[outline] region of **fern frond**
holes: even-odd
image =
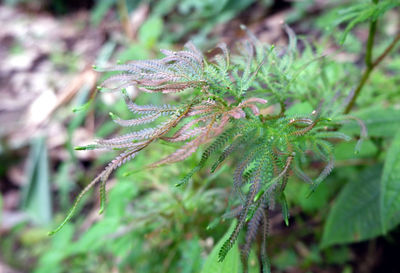
[[[332,171],[334,167],[334,160],[332,156],[328,162],[325,167],[315,181],[312,186],[312,190],[310,194],[316,190],[316,189],[321,183]]]
[[[322,139],[314,139],[314,143],[313,144],[314,150],[318,155],[319,157],[325,161],[329,161],[329,159],[331,155],[333,152],[333,147],[331,143]]]
[[[220,156],[215,163],[211,166],[210,171],[212,174],[220,164],[236,149],[237,145],[236,141],[226,148],[224,150],[221,154]]]
[[[331,138],[337,139],[341,139],[345,141],[350,141],[351,139],[351,137],[343,133],[335,131],[329,131],[325,132],[318,132],[314,134],[315,137],[320,138],[324,138],[333,139]]]
[[[125,120],[120,118],[111,112],[109,113],[114,122],[121,126],[125,127],[129,127],[134,126],[141,125],[153,122],[154,121],[161,116],[161,112],[157,112],[154,114],[152,114],[135,119]]]
[[[263,213],[264,207],[260,206],[255,212],[253,216],[250,220],[247,225],[247,229],[245,238],[245,242],[243,246],[241,248],[241,252],[242,260],[244,263],[243,267],[247,268],[247,266],[248,258],[251,246],[257,235],[258,230],[262,223],[263,219]]]
[[[245,204],[240,215],[239,220],[234,230],[227,241],[224,243],[219,252],[219,261],[223,261],[228,252],[232,247],[236,241],[241,230],[246,222],[247,216],[250,206],[253,202],[254,197],[259,189],[260,184],[261,180],[261,176],[262,166],[258,165],[256,170],[251,180],[251,185],[249,193],[247,195]]]
[[[230,62],[229,50],[228,49],[226,43],[219,43],[216,47],[220,49],[222,51],[225,61],[222,66],[222,68],[226,70],[227,69],[229,68]]]
[[[269,221],[267,213],[264,211],[262,211],[263,215],[262,228],[262,237],[261,252],[262,272],[265,273],[271,273],[271,267],[269,259],[267,252],[267,239],[269,231]]]
[[[60,225],[55,229],[48,234],[53,235],[59,231],[72,217],[75,213],[77,207],[84,195],[100,181],[102,182],[102,191],[104,190],[102,198],[101,212],[104,207],[105,197],[105,182],[113,171],[120,166],[130,160],[134,158],[136,154],[136,150],[129,150],[124,152],[110,162],[108,166],[94,179],[82,190],[75,200],[74,203],[69,212]]]
[[[135,140],[142,140],[151,138],[154,135],[158,132],[158,128],[156,127],[154,128],[149,128],[143,129],[139,131],[131,132],[123,135],[108,139],[101,139],[97,141],[97,144],[101,146],[111,146],[121,144],[130,143],[134,141]]]
[[[366,126],[364,122],[360,119],[356,117],[348,115],[347,118],[355,120],[358,124],[360,128],[360,137],[356,144],[355,149],[356,153],[358,153],[360,151],[362,143],[367,137],[368,135],[368,131]]]
[[[169,164],[181,161],[186,158],[193,154],[201,144],[205,143],[208,139],[209,137],[209,133],[215,121],[215,117],[207,127],[208,128],[203,129],[203,133],[198,136],[197,138],[190,141],[185,144],[180,148],[170,155],[159,161],[150,165],[150,167],[154,167],[159,166],[165,164]]]
[[[158,112],[174,113],[179,109],[175,106],[167,105],[160,106],[150,105],[138,105],[132,102],[132,101],[129,97],[125,89],[121,89],[126,104],[128,108],[132,113],[137,114],[150,114]]]
[[[301,169],[299,163],[296,162],[294,165],[294,172],[298,178],[299,177],[302,180],[309,184],[313,184],[313,180]]]
[[[287,158],[285,165],[282,171],[275,177],[272,180],[265,184],[263,186],[254,198],[254,200],[255,202],[259,200],[268,190],[269,192],[270,187],[275,186],[276,186],[277,182],[285,176],[289,170],[289,168],[290,168],[294,158],[294,155],[289,155]]]

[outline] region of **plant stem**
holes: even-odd
[[[365,61],[367,68],[372,68],[372,56],[374,40],[376,32],[377,21],[372,21],[370,24],[369,34],[367,44],[366,52]]]
[[[377,66],[390,52],[394,47],[396,44],[396,43],[400,41],[400,32],[395,38],[393,41],[385,50],[373,63],[372,66],[373,68]]]
[[[370,25],[369,35],[367,43],[366,54],[365,58],[366,68],[357,87],[356,88],[353,96],[351,100],[345,109],[344,114],[348,114],[352,109],[354,105],[357,98],[369,77],[374,68],[387,56],[397,43],[400,39],[400,34],[399,32],[392,42],[376,60],[372,62],[372,54],[374,38],[376,31],[376,21],[372,21]]]

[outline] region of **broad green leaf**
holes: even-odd
[[[253,248],[250,253],[248,263],[249,268],[249,273],[259,273],[260,269],[259,260],[256,253],[254,248]]]
[[[184,273],[199,272],[201,268],[201,261],[202,263],[201,254],[202,250],[201,246],[197,237],[194,238],[189,240],[186,240],[179,245],[179,249],[181,254],[181,257],[178,263],[181,270],[179,272]]]
[[[145,59],[149,57],[149,50],[146,48],[141,44],[132,44],[130,47],[124,50],[120,53],[118,55],[118,59],[123,63],[124,63],[131,60],[138,60]]]
[[[357,117],[363,121],[366,126],[368,130],[368,136],[383,137],[390,137],[394,135],[400,126],[400,110],[392,108],[372,107],[374,108],[368,108],[358,112],[353,113],[352,115]],[[349,134],[360,134],[360,129],[358,125],[355,121],[351,121],[351,122],[343,126],[340,131]]]
[[[372,238],[381,234],[380,211],[379,195],[380,195],[380,173],[381,168],[378,166],[374,166],[361,173],[358,180],[352,181],[345,185],[335,202],[328,216],[324,229],[321,246],[325,247],[338,244],[357,242]]]
[[[218,254],[222,246],[229,237],[233,231],[236,225],[236,219],[231,225],[229,229],[213,249],[207,259],[202,269],[201,273],[236,273],[241,272],[240,254],[237,241],[232,248],[228,253],[223,261],[219,262],[219,258]]]
[[[23,190],[22,206],[30,215],[35,223],[41,225],[45,225],[50,223],[52,215],[51,210],[51,196],[49,182],[49,170],[47,152],[45,139],[42,137],[33,140],[30,153],[28,159],[27,180]]]
[[[163,29],[163,20],[159,17],[150,17],[141,27],[138,34],[138,38],[141,43],[145,45],[149,48],[153,47],[154,45],[157,41],[162,33]]]
[[[345,142],[341,142],[335,145],[334,155],[336,160],[351,160],[355,159],[372,157],[377,154],[376,153],[378,149],[374,143],[370,140],[367,140],[362,143],[360,151],[356,154],[356,149],[357,141],[353,141]]]
[[[381,220],[383,232],[387,233],[386,232],[400,223],[400,130],[398,130],[396,134],[386,157],[382,176],[381,185]]]
[[[299,103],[296,103],[287,110],[286,113],[289,116],[293,115],[294,116],[298,116],[303,114],[305,115],[309,114],[314,110],[312,106],[309,102],[303,102]]]

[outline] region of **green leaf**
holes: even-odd
[[[362,143],[360,151],[357,153],[355,153],[356,149],[357,143],[356,141],[344,142],[337,143],[335,146],[334,154],[335,160],[353,160],[353,159],[373,157],[377,153],[378,149],[374,143],[370,140],[367,140]]]
[[[207,259],[202,269],[201,273],[236,273],[240,272],[241,267],[239,250],[237,241],[232,248],[228,253],[223,261],[219,263],[219,257],[218,255],[221,248],[227,239],[228,240],[236,225],[236,220],[232,222],[232,223],[229,229],[213,249]]]
[[[311,113],[314,110],[312,106],[309,102],[302,102],[300,103],[296,103],[287,110],[286,113],[288,116],[292,116],[307,115]]]
[[[381,220],[383,232],[385,233],[392,228],[396,226],[400,223],[400,130],[398,130],[396,134],[386,157],[382,176],[381,185]]]
[[[149,48],[153,47],[155,43],[156,43],[163,31],[163,20],[159,17],[150,17],[141,27],[138,34],[138,38],[141,43],[145,45]]]
[[[363,121],[366,126],[368,130],[368,136],[383,137],[390,137],[394,135],[400,126],[400,110],[392,108],[372,107],[373,108],[368,108],[358,112],[353,113],[352,115],[357,117]],[[360,134],[360,129],[358,125],[355,121],[351,121],[351,123],[345,124],[340,131],[346,134]]]
[[[201,263],[202,261],[201,256],[202,252],[202,248],[198,238],[196,236],[195,238],[188,240],[183,241],[179,246],[180,254],[181,252],[181,257],[178,263],[179,266],[181,270],[179,271],[182,273],[199,272],[201,268]]]
[[[43,225],[50,223],[52,217],[51,208],[51,198],[49,182],[49,170],[47,152],[45,138],[41,137],[33,140],[30,153],[28,158],[27,181],[23,190],[22,208],[29,213],[36,224]]]
[[[371,238],[375,237],[381,234],[380,209],[379,197],[380,193],[380,185],[379,180],[381,168],[379,166],[370,167],[364,172],[360,174],[360,178],[355,181],[351,181],[344,186],[333,206],[328,216],[324,229],[321,246],[326,247],[336,244],[342,244],[362,241]]]
[[[287,227],[288,225],[289,227],[289,209],[285,194],[282,192],[279,198],[279,201],[281,205],[282,209],[282,214],[284,221]]]

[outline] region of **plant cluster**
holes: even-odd
[[[194,173],[204,166],[209,158],[215,154],[217,159],[211,168],[211,173],[215,171],[222,162],[232,154],[242,154],[241,160],[235,163],[233,182],[235,207],[231,214],[239,219],[235,229],[220,250],[219,257],[222,261],[237,239],[241,230],[246,227],[245,241],[241,249],[245,268],[251,245],[258,231],[263,234],[263,246],[260,251],[265,272],[269,267],[265,248],[268,229],[268,210],[277,203],[281,205],[284,221],[288,224],[289,210],[284,191],[290,175],[293,174],[310,184],[312,192],[333,169],[334,159],[331,140],[336,139],[350,140],[350,137],[336,130],[346,117],[339,115],[333,115],[331,111],[323,112],[323,101],[310,113],[303,115],[289,115],[285,113],[286,104],[295,101],[290,88],[302,74],[291,67],[296,57],[296,38],[292,30],[286,27],[290,39],[288,48],[282,49],[263,45],[249,32],[250,40],[243,41],[239,46],[238,54],[231,55],[225,44],[217,45],[218,52],[208,61],[192,43],[186,44],[185,50],[177,51],[161,50],[165,57],[157,60],[134,61],[101,70],[124,72],[106,79],[100,88],[109,91],[121,91],[129,109],[137,117],[129,120],[122,119],[114,114],[110,114],[114,122],[121,126],[132,127],[150,124],[149,127],[111,138],[98,140],[96,144],[77,148],[78,150],[87,149],[106,149],[122,151],[79,195],[74,206],[62,224],[54,232],[58,231],[72,216],[77,204],[85,193],[96,184],[100,182],[101,212],[106,200],[105,184],[112,171],[133,158],[139,152],[155,141],[182,143],[173,153],[148,166],[151,167],[178,162],[190,156],[203,144],[210,143],[203,153],[199,164],[176,185],[186,184]],[[191,92],[191,99],[178,105],[137,105],[129,97],[125,88],[133,85],[143,92],[165,94],[183,92]],[[310,178],[302,168],[308,163],[308,158],[323,161],[325,165],[315,179]],[[272,107],[280,105],[280,113],[260,114],[259,105]]]
[[[113,171],[155,142],[168,143],[176,148],[172,153],[147,166],[152,168],[181,161],[189,157],[203,145],[207,144],[197,165],[175,185],[180,186],[187,184],[193,175],[206,165],[211,158],[214,162],[209,169],[213,172],[229,158],[234,168],[232,183],[232,201],[228,212],[221,217],[238,219],[232,232],[219,251],[219,260],[223,261],[240,236],[241,230],[245,231],[240,249],[244,272],[247,272],[249,255],[254,241],[259,244],[259,255],[263,272],[270,272],[270,267],[267,252],[267,241],[269,225],[269,211],[279,204],[284,222],[289,225],[289,206],[284,193],[290,176],[294,176],[310,185],[310,195],[332,171],[335,163],[334,147],[340,140],[349,141],[353,138],[341,130],[342,125],[351,121],[357,123],[359,127],[355,152],[360,152],[362,142],[367,136],[367,127],[359,117],[348,114],[352,108],[371,72],[387,55],[400,38],[396,36],[394,40],[376,60],[372,62],[372,48],[377,18],[389,9],[399,5],[391,1],[381,1],[353,7],[345,12],[346,18],[338,23],[349,20],[350,24],[344,33],[344,38],[354,25],[366,20],[371,20],[366,56],[366,70],[355,91],[345,94],[339,91],[329,93],[314,89],[306,90],[302,77],[313,78],[308,73],[315,64],[323,64],[324,58],[316,54],[305,54],[313,51],[311,46],[305,43],[307,49],[302,54],[298,52],[296,36],[290,28],[285,26],[289,39],[288,46],[283,48],[263,44],[257,40],[253,34],[246,30],[248,38],[240,42],[235,50],[229,51],[225,44],[219,44],[208,59],[191,42],[187,43],[182,51],[160,50],[165,57],[155,60],[133,61],[98,70],[121,73],[106,79],[99,88],[106,92],[121,92],[127,107],[135,117],[127,121],[110,112],[111,119],[120,126],[141,128],[118,136],[98,140],[95,144],[76,148],[80,150],[93,149],[117,150],[121,153],[81,192],[71,210],[63,222],[53,233],[58,231],[73,215],[79,202],[87,191],[99,183],[100,187],[101,213],[106,201],[106,182]],[[149,105],[137,105],[130,97],[126,89],[132,86],[145,93],[182,94],[179,104]],[[307,113],[298,114],[287,110],[306,98],[313,108]],[[310,162],[319,162],[313,171],[310,167]],[[326,74],[316,76],[323,81]]]

